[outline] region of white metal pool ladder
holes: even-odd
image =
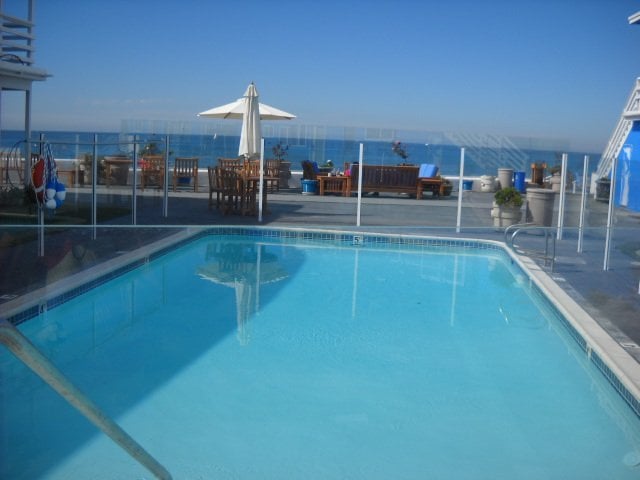
[[[105,414],[87,397],[74,386],[14,325],[4,319],[0,319],[0,343],[4,344],[9,350],[74,407],[108,436],[138,462],[148,469],[153,475],[162,480],[172,480],[171,474],[141,446],[119,426]]]
[[[543,260],[545,266],[549,265],[552,273],[554,268],[556,253],[556,234],[557,229],[554,227],[548,227],[527,223],[517,224],[505,228],[504,235],[505,244],[513,251],[518,254],[528,256],[534,258],[539,258]],[[516,245],[515,240],[520,233],[529,231],[539,231],[543,233],[545,240],[544,251],[530,249],[526,249],[521,246]]]

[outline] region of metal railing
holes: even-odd
[[[0,319],[0,343],[4,344],[10,351],[90,421],[100,429],[131,456],[135,460],[141,464],[160,480],[168,480],[172,478],[171,474],[140,445],[119,426],[96,406],[93,402],[80,391],[12,324],[4,319]]]
[[[545,266],[550,266],[550,271],[553,272],[555,263],[556,253],[556,236],[557,228],[540,226],[535,224],[526,223],[512,225],[506,228],[504,232],[504,241],[508,248],[520,255],[524,255],[533,258],[538,258],[543,260]],[[523,232],[541,232],[544,236],[544,251],[529,248],[525,248],[515,243],[516,238]]]

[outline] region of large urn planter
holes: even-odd
[[[561,175],[558,171],[557,173],[553,173],[553,174],[550,180],[551,188],[552,191],[557,193],[561,191],[561,181],[562,183]]]
[[[529,214],[531,218],[531,222],[537,225],[544,226],[551,226],[553,221],[553,211],[556,194],[552,191],[548,189],[538,188],[533,188],[528,190],[527,194]]]
[[[493,219],[493,226],[504,228],[515,224],[520,223],[522,215],[521,207],[509,206],[503,206],[497,205],[494,201],[493,206],[491,211],[491,215]]]

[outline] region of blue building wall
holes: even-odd
[[[616,173],[616,187],[615,204],[618,206],[623,206],[635,211],[640,211],[640,121],[634,121],[632,128],[627,138],[618,158],[618,165]]]

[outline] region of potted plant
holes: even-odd
[[[331,160],[327,160],[326,162],[319,167],[319,172],[323,174],[330,174],[333,172],[334,168],[333,162]]]
[[[302,191],[302,195],[314,195],[318,193],[318,181],[316,178],[316,174],[313,163],[307,160],[301,162],[302,169],[303,171],[301,183]]]
[[[272,146],[272,152],[276,160],[283,161],[288,154],[289,145],[282,145],[281,143],[277,143],[273,148]]]
[[[494,197],[493,207],[491,211],[491,215],[494,220],[494,226],[499,227],[506,227],[518,223],[521,219],[522,215],[521,208],[523,204],[523,199],[521,193],[514,187],[508,187],[497,190]]]
[[[395,141],[393,142],[392,143],[392,149],[393,153],[399,156],[403,159],[403,161],[407,159],[409,155],[406,151],[405,147],[404,147],[400,141]]]
[[[150,155],[161,155],[163,154],[162,150],[158,147],[157,143],[153,141],[151,141],[144,146],[140,153],[140,156],[145,157],[143,156]]]
[[[289,145],[284,145],[279,142],[272,149],[272,153],[278,162],[278,174],[279,178],[280,188],[289,188],[288,180],[291,178],[291,162],[286,160],[288,153]]]

